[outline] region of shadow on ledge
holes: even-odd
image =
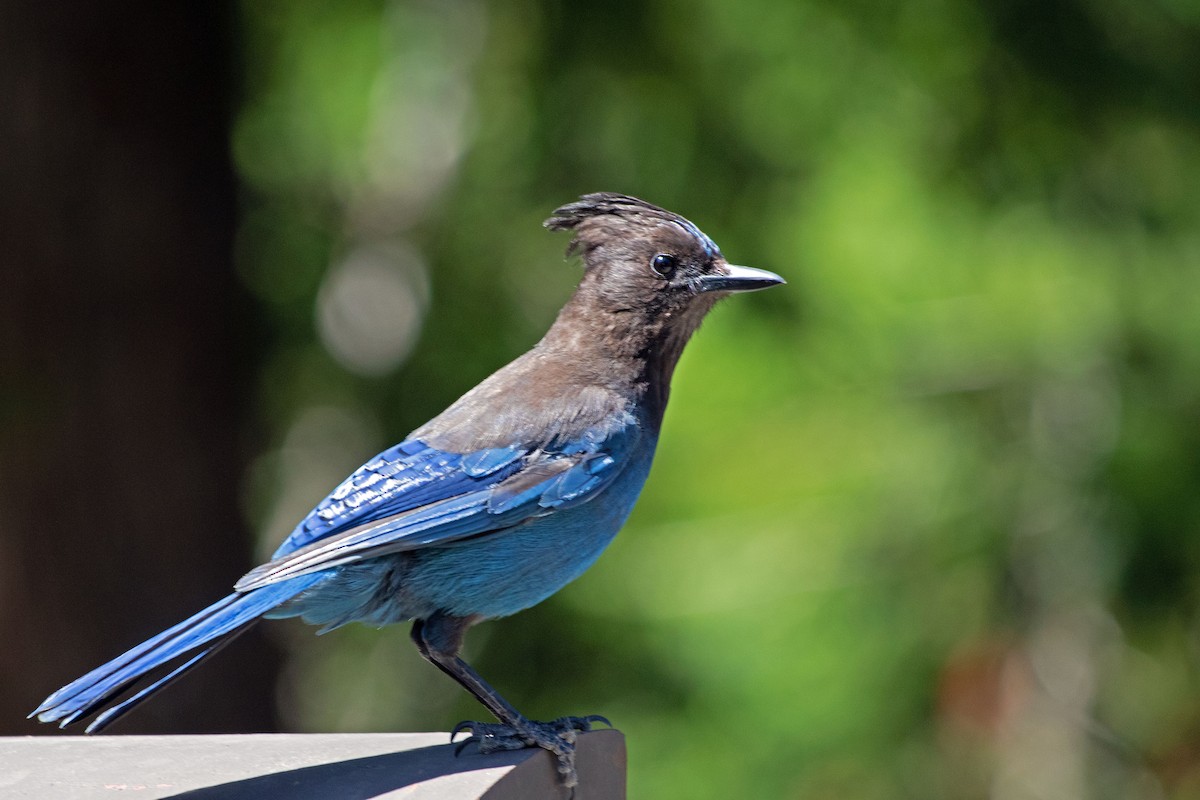
[[[439,745],[294,769],[196,789],[169,796],[172,800],[270,800],[277,797],[292,800],[374,800],[404,788],[420,785],[420,790],[403,792],[405,798],[505,800],[532,800],[536,798],[566,798],[570,793],[559,784],[554,758],[547,752],[535,749],[480,755],[470,745],[456,758],[454,745]],[[624,800],[626,761],[623,737],[619,732],[606,730],[581,735],[576,754],[580,783],[573,800]]]

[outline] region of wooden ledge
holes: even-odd
[[[184,736],[76,736],[0,737],[0,797],[35,800],[146,800],[169,797],[190,800],[355,800],[385,798],[419,800],[535,800],[568,797],[557,778],[554,759],[546,751],[531,749],[482,756],[470,745],[456,759],[446,733],[397,733],[393,734],[272,734]],[[626,756],[623,734],[612,729],[581,734],[577,746],[577,768],[581,780],[574,800],[625,800]]]

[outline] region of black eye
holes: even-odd
[[[651,267],[656,274],[664,278],[668,278],[672,276],[678,265],[678,260],[670,254],[661,253],[654,256],[651,262]]]

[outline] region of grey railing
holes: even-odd
[[[146,800],[164,798],[199,800],[358,800],[401,797],[414,800],[536,800],[569,796],[557,779],[554,760],[547,752],[535,749],[480,755],[470,745],[456,758],[445,733],[400,733],[392,734],[276,734],[184,736],[52,736],[0,738],[0,798],[29,798],[39,800]],[[623,734],[613,730],[599,730],[579,736],[576,755],[579,781],[574,800],[624,800],[626,757]]]

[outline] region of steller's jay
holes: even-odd
[[[452,735],[468,730],[483,752],[539,745],[556,755],[565,785],[575,785],[574,739],[602,717],[567,717],[548,724],[526,719],[458,656],[467,628],[483,620],[510,615],[542,601],[588,569],[622,526],[647,477],[659,435],[673,371],[687,341],[716,302],[729,293],[761,289],[784,282],[774,273],[728,264],[713,241],[685,218],[630,196],[597,192],[556,210],[544,226],[575,233],[567,254],[582,253],[585,270],[579,285],[543,339],[401,442],[367,462],[317,505],[275,552],[272,560],[243,576],[228,596],[52,694],[33,712],[42,721],[67,725],[100,710],[85,732],[99,731],[250,627],[259,618],[301,617],[328,630],[355,620],[378,626],[413,619],[412,637],[422,656],[458,682],[499,719],[500,723],[463,722]],[[154,672],[155,680],[123,701],[113,703],[118,694]]]

